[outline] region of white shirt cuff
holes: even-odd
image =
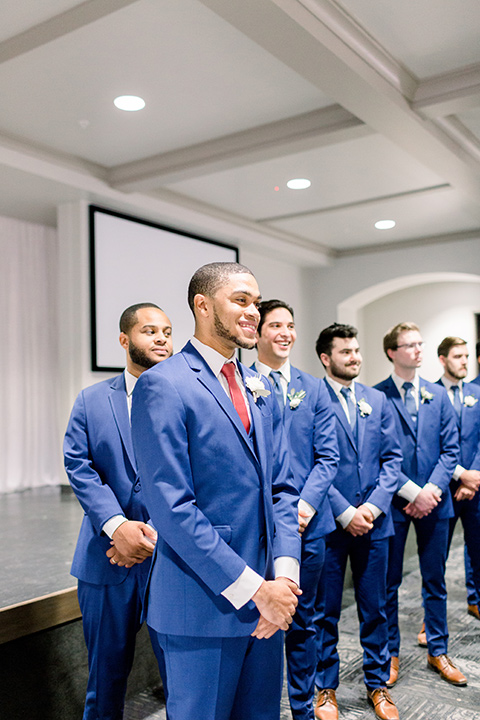
[[[369,509],[373,516],[374,520],[378,518],[382,512],[382,510],[373,504],[369,502],[365,502],[364,505]]]
[[[452,478],[457,481],[460,480],[460,476],[465,472],[465,468],[459,465],[457,465],[453,474]]]
[[[418,495],[422,488],[412,481],[408,480],[397,492],[398,496],[408,501],[413,503]]]
[[[298,502],[298,510],[303,512],[308,517],[303,518],[307,520],[307,525],[316,513],[316,509],[309,503],[301,498],[300,498]]]
[[[442,491],[440,487],[433,483],[429,482],[425,485],[432,489],[438,494],[441,496],[442,495]]]
[[[111,518],[103,525],[102,529],[105,534],[112,539],[114,533],[123,523],[129,521],[126,517],[122,515],[116,515]]]
[[[244,606],[250,600],[260,587],[264,579],[247,565],[244,570],[238,578],[221,593],[237,610]]]
[[[346,510],[336,517],[336,520],[344,530],[347,527],[355,515],[356,508],[350,505]]]
[[[296,583],[299,588],[300,584],[300,564],[297,559],[289,556],[283,556],[278,558],[274,561],[275,573],[275,578],[285,577]]]

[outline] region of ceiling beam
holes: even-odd
[[[410,106],[419,83],[408,71],[388,59],[388,54],[331,0],[232,0],[226,4],[223,0],[200,0],[207,6],[319,89],[373,129],[389,139],[439,175],[446,182],[468,194],[476,203],[480,203],[480,165],[468,158],[456,141],[442,129],[429,122]]]
[[[73,31],[85,26],[118,10],[139,1],[137,0],[88,0],[82,3],[0,43],[0,64],[44,45]]]
[[[271,159],[366,135],[372,132],[365,124],[349,112],[338,105],[333,105],[325,108],[260,126],[202,143],[117,166],[109,172],[109,181],[112,186],[127,192],[146,191],[183,180]]]
[[[432,118],[443,117],[463,112],[480,105],[480,64],[476,64],[448,73],[432,77],[419,83],[412,104],[413,109],[421,112],[424,116]]]

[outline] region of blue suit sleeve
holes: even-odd
[[[382,403],[381,436],[381,455],[380,457],[381,467],[377,485],[366,501],[371,503],[377,507],[385,513],[388,512],[392,499],[398,487],[398,478],[401,470],[402,456],[401,446],[397,438],[395,419],[391,408],[383,392],[381,398]]]
[[[335,477],[340,459],[337,439],[336,420],[328,392],[323,382],[318,382],[318,391],[315,405],[314,428],[314,465],[300,493],[300,497],[315,508],[320,508]]]
[[[125,514],[113,491],[108,484],[103,483],[94,465],[90,450],[89,429],[83,391],[78,395],[71,413],[64,440],[64,463],[69,481],[79,501],[97,533],[101,534],[103,526],[112,516]]]
[[[447,392],[442,388],[440,393],[441,401],[440,445],[440,452],[439,459],[427,481],[436,484],[444,493],[448,490],[451,479],[457,463],[459,459],[459,445],[458,428],[454,409],[447,395]]]

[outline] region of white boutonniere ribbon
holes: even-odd
[[[464,399],[463,403],[465,407],[472,407],[478,402],[478,398],[477,398],[473,395],[469,395],[464,397]]]
[[[296,392],[292,386],[291,392],[287,394],[289,401],[289,405],[292,410],[298,407],[303,400],[306,396],[306,391],[302,390]]]
[[[265,397],[271,394],[270,390],[266,389],[259,374],[255,376],[249,376],[245,378],[245,383],[249,391],[252,393],[255,404],[259,397]]]
[[[421,404],[432,401],[434,397],[435,396],[431,393],[423,386],[420,390],[421,400]]]
[[[357,402],[357,404],[361,417],[365,417],[370,415],[372,411],[372,408],[370,404],[363,398]]]

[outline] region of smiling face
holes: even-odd
[[[464,379],[466,377],[468,370],[468,361],[469,355],[466,344],[453,346],[448,353],[447,357],[440,355],[439,359],[444,368],[444,373],[447,379],[454,383]]]
[[[334,337],[331,349],[330,354],[322,353],[320,357],[328,375],[333,379],[346,386],[350,385],[353,379],[357,377],[360,372],[362,360],[358,341],[356,337],[348,338]]]
[[[231,357],[236,348],[252,349],[256,342],[256,332],[260,317],[258,305],[261,299],[257,283],[253,275],[246,273],[237,273],[229,276],[228,281],[218,289],[213,297],[199,294],[194,297],[196,325],[195,335],[198,339],[216,350],[227,358]]]
[[[275,308],[266,315],[260,331],[260,335],[257,334],[257,342],[258,360],[273,369],[278,369],[285,363],[292,349],[296,339],[296,333],[294,321],[290,312],[285,308]]]
[[[170,357],[173,353],[172,334],[171,322],[162,310],[151,307],[137,309],[136,314],[136,322],[128,333],[121,332],[119,339],[120,343],[127,353],[127,370],[133,375],[137,377],[145,370]]]

